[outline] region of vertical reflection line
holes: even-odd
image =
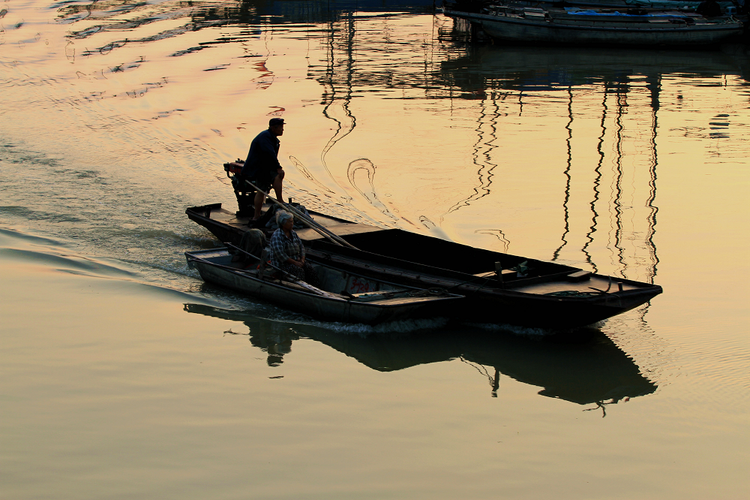
[[[477,168],[478,186],[473,189],[473,194],[455,204],[446,211],[445,215],[449,214],[469,205],[472,201],[483,198],[489,194],[494,175],[494,171],[497,165],[491,162],[491,155],[496,146],[494,145],[497,138],[497,121],[499,114],[499,107],[494,90],[486,94],[481,100],[482,105],[476,128],[477,138],[472,150],[473,163]],[[485,132],[483,125],[487,125],[489,131]],[[488,107],[492,108],[489,112]]]
[[[346,47],[345,86],[346,90],[343,96],[342,105],[345,114],[350,120],[350,126],[345,127],[342,122],[329,114],[328,109],[337,101],[335,49],[335,37],[336,31],[334,22],[330,22],[329,63],[326,73],[330,89],[330,93],[323,111],[324,116],[337,124],[336,130],[332,138],[328,141],[321,154],[321,160],[324,167],[333,179],[325,159],[328,152],[343,138],[350,134],[356,126],[356,119],[352,114],[349,107],[352,95],[352,86],[354,66],[353,51],[355,31],[354,19],[350,12],[347,19],[348,25],[346,32]]]
[[[649,196],[647,200],[647,206],[650,211],[648,218],[648,229],[647,242],[649,247],[652,263],[649,279],[649,283],[653,284],[656,276],[659,261],[656,246],[654,239],[655,235],[656,219],[658,208],[654,204],[656,196],[656,170],[658,163],[658,156],[656,140],[658,124],[659,96],[661,88],[660,75],[658,80],[652,87],[652,118],[651,139],[652,159],[649,172]]]
[[[341,128],[341,123],[329,116],[328,109],[332,105],[336,98],[336,90],[334,81],[335,69],[335,48],[336,26],[335,21],[329,21],[329,32],[327,62],[325,83],[326,85],[326,90],[324,93],[324,99],[325,105],[323,111],[325,117],[336,122],[338,127],[334,135],[334,139]],[[321,159],[324,167],[328,170],[326,165],[325,156],[332,146],[330,139],[321,153]]]
[[[594,241],[593,235],[598,230],[596,229],[598,218],[598,214],[596,209],[596,205],[599,200],[602,175],[602,169],[604,157],[603,146],[606,130],[607,104],[607,94],[605,85],[602,104],[601,133],[599,137],[597,148],[599,155],[599,159],[595,168],[595,174],[593,186],[593,197],[590,204],[592,215],[591,221],[592,223],[586,235],[587,240],[582,249],[583,252],[586,256],[586,261],[591,265],[595,272],[599,270],[593,260],[588,248]]]
[[[565,127],[568,132],[566,140],[567,156],[566,168],[563,172],[566,178],[566,183],[565,187],[563,204],[564,222],[564,231],[561,238],[562,244],[554,251],[552,259],[553,261],[557,260],[563,247],[568,243],[566,239],[570,229],[569,222],[569,209],[568,205],[570,197],[571,182],[572,148],[572,138],[573,108],[572,110],[573,98],[572,87],[568,85],[568,121]]]
[[[616,218],[615,247],[617,250],[618,260],[621,265],[620,272],[621,276],[624,277],[625,258],[624,257],[624,249],[622,245],[622,235],[623,231],[622,218],[622,185],[623,179],[622,156],[623,128],[623,112],[627,105],[626,94],[622,94],[619,84],[616,91],[617,100],[616,127],[616,156],[615,160],[616,178],[615,186],[616,192],[614,203]]]

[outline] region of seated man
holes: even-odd
[[[268,247],[270,251],[271,265],[289,274],[314,286],[318,285],[318,278],[316,272],[306,260],[306,252],[303,244],[293,228],[294,218],[290,213],[280,209],[276,214],[278,228],[271,237]]]
[[[269,128],[261,132],[253,139],[243,168],[241,172],[241,177],[250,181],[263,192],[258,191],[255,195],[253,220],[256,221],[260,218],[262,206],[265,198],[264,192],[266,193],[273,187],[278,200],[283,202],[282,195],[282,183],[285,173],[278,160],[278,154],[280,146],[279,136],[283,135],[284,127],[284,120],[280,118],[272,118],[269,122]]]

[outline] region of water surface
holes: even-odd
[[[452,21],[423,7],[347,5],[341,12],[328,2],[189,3],[45,2],[8,0],[0,9],[0,233],[2,370],[0,434],[3,492],[10,498],[458,498],[743,498],[748,488],[749,299],[748,160],[750,125],[747,46],[730,46],[714,51],[628,51],[509,47],[477,43]],[[218,202],[235,206],[221,163],[245,155],[249,142],[276,115],[287,120],[280,159],[288,172],[287,193],[310,208],[385,227],[398,228],[662,285],[666,291],[647,305],[598,325],[589,341],[574,345],[545,341],[535,332],[494,325],[447,325],[439,319],[375,327],[322,323],[203,284],[184,262],[183,251],[216,245],[211,235],[183,215],[187,206]]]

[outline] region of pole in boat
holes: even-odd
[[[290,205],[283,202],[272,197],[267,193],[261,190],[254,184],[250,180],[244,179],[246,183],[275,203],[288,211],[304,224],[306,225],[339,246],[345,246],[357,250],[357,248],[339,236],[317,223],[295,208]]]

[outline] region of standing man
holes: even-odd
[[[285,173],[278,160],[278,154],[280,146],[279,136],[283,135],[285,121],[281,118],[272,118],[269,122],[269,128],[259,133],[252,141],[247,158],[241,173],[242,177],[249,180],[261,190],[256,192],[254,200],[254,211],[253,220],[259,220],[265,196],[263,192],[268,192],[272,186],[278,200],[282,202],[282,183]]]

